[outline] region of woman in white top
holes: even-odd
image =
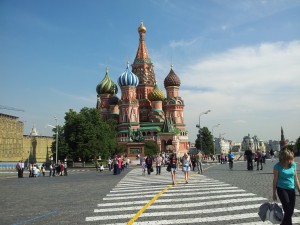
[[[188,180],[190,168],[191,162],[190,158],[187,153],[184,153],[184,155],[182,159],[182,163],[183,171],[185,176],[185,180],[186,182],[184,183],[188,183]]]

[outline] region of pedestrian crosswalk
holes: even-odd
[[[269,200],[268,199],[246,191],[238,187],[192,172],[188,184],[185,184],[182,172],[178,172],[176,176],[176,185],[171,185],[171,178],[169,173],[165,172],[161,175],[151,175],[141,176],[141,169],[133,169],[101,200],[92,214],[84,219],[90,224],[122,225],[131,224],[137,225],[194,224],[212,224],[224,225],[228,224],[251,225],[267,225],[272,223],[261,221],[258,216],[258,210],[261,204]],[[292,218],[295,224],[300,222],[300,211],[295,209],[295,216]]]

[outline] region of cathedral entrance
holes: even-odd
[[[172,145],[172,141],[170,138],[169,140],[165,140],[161,141],[161,150],[163,153],[167,153],[168,154],[173,153],[174,149],[174,146]]]

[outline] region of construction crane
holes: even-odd
[[[19,109],[17,108],[4,106],[0,105],[0,109],[10,110],[17,111],[26,112],[22,109]]]

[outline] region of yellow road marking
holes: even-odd
[[[168,190],[172,187],[174,186],[172,185],[170,185],[168,186],[151,199],[147,204],[143,206],[127,224],[128,225],[132,225],[140,216],[145,210],[149,207],[162,195]],[[213,165],[208,167],[203,170],[204,171],[212,167],[216,166],[217,165]],[[185,180],[183,179],[181,180],[176,182],[175,185]],[[194,174],[189,177],[191,177],[197,175],[195,174]]]

